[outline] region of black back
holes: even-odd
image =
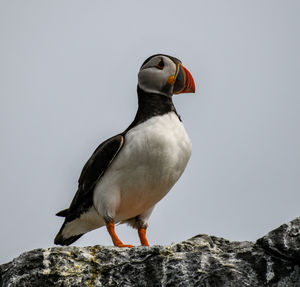
[[[124,143],[124,139],[122,135],[117,135],[107,140],[100,144],[86,163],[83,168],[80,176],[78,182],[78,189],[71,203],[69,208],[58,213],[57,215],[66,217],[66,221],[71,221],[75,219],[80,216],[83,212],[87,211],[93,204],[93,193],[95,186],[101,177],[105,172],[113,160],[117,155],[121,149]]]

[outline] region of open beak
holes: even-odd
[[[186,93],[195,93],[195,85],[194,80],[190,72],[180,63],[177,67],[177,76],[174,85],[173,93],[175,94]]]

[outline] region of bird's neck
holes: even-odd
[[[146,92],[144,91],[138,86],[137,88],[138,100],[138,109],[134,120],[131,124],[126,131],[135,126],[149,119],[154,116],[163,115],[170,112],[174,112],[178,115],[174,106],[171,95],[170,97],[159,94]]]
[[[141,117],[142,116],[150,117],[158,115],[162,115],[169,112],[173,111],[175,112],[176,110],[173,104],[172,97],[173,96],[167,96],[155,93],[151,93],[143,91],[138,85],[137,89],[138,99],[138,107],[137,116]]]

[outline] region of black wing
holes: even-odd
[[[97,148],[84,166],[78,181],[78,189],[73,199],[69,208],[61,211],[56,214],[60,216],[66,217],[66,221],[70,221],[78,217],[83,212],[89,209],[93,204],[93,191],[96,184],[103,175],[111,163],[117,155],[123,146],[124,142],[124,137],[121,135],[117,135],[107,140],[100,145]]]

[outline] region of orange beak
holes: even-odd
[[[195,93],[195,85],[194,80],[190,72],[180,63],[177,67],[176,78],[174,85],[174,94],[189,93]]]
[[[179,93],[195,93],[195,85],[194,80],[190,72],[182,65],[181,66],[181,67],[184,73],[184,89]]]

